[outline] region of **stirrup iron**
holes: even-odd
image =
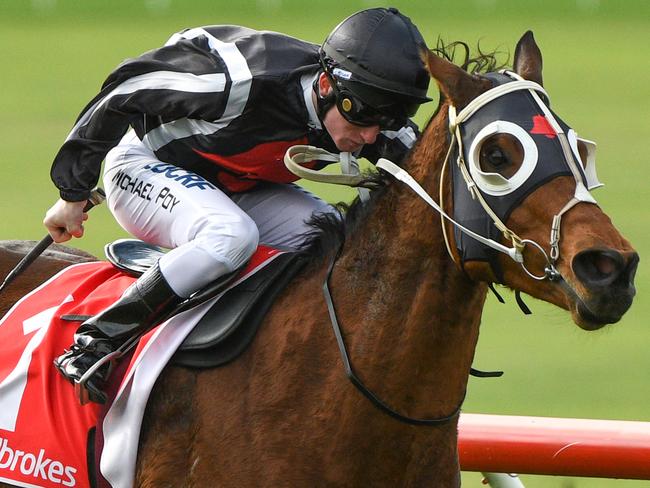
[[[75,393],[79,401],[82,406],[93,401],[90,398],[90,392],[87,383],[101,367],[108,363],[108,370],[105,377],[109,378],[114,366],[116,360],[120,359],[138,343],[143,334],[139,334],[124,343],[121,347],[101,358],[88,369],[79,380],[74,380],[74,385]],[[104,392],[100,391],[104,404],[106,400],[106,396]]]

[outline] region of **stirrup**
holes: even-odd
[[[74,387],[75,393],[81,405],[85,405],[93,401],[90,397],[91,392],[88,388],[88,382],[101,367],[108,363],[108,370],[106,374],[107,381],[113,369],[114,362],[125,355],[127,352],[137,345],[140,339],[144,334],[144,332],[133,337],[124,343],[121,347],[101,358],[88,369],[79,380],[74,380]],[[95,392],[99,397],[100,403],[104,404],[107,399],[106,394],[102,391]]]
[[[108,354],[100,359],[95,363],[83,374],[81,378],[74,380],[74,385],[75,393],[79,401],[82,406],[94,401],[91,398],[91,393],[88,387],[88,382],[102,366],[109,362],[108,369],[105,376],[107,380],[113,368],[113,360],[120,356],[121,352],[119,350]],[[106,396],[104,392],[98,390],[97,392],[92,392],[98,396],[99,403],[106,403]]]

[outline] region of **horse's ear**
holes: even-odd
[[[428,49],[421,50],[421,57],[431,76],[437,83],[442,95],[458,108],[464,107],[469,101],[475,97],[480,89],[477,85],[477,79],[461,68],[450,62],[438,56]]]
[[[514,68],[515,72],[525,79],[535,82],[543,86],[542,71],[542,54],[534,39],[532,31],[527,31],[518,42],[515,49],[514,64]]]

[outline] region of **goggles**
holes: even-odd
[[[406,125],[408,120],[407,116],[387,113],[369,105],[349,90],[339,85],[335,78],[330,77],[336,105],[342,116],[350,123],[361,127],[379,126],[381,130],[392,130],[397,131]],[[398,107],[395,105],[390,105],[385,108],[394,110]]]

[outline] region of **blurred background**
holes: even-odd
[[[527,300],[534,315],[525,317],[505,289],[507,305],[499,305],[491,295],[485,310],[474,367],[506,370],[501,379],[471,379],[464,411],[478,413],[639,420],[650,421],[650,325],[650,276],[646,262],[650,253],[647,163],[650,121],[650,3],[643,0],[395,0],[390,5],[361,0],[192,0],[1,0],[0,7],[0,195],[1,239],[40,239],[45,233],[41,218],[58,195],[48,177],[51,161],[82,107],[95,95],[106,76],[121,61],[163,44],[171,34],[183,28],[211,24],[238,24],[260,29],[274,30],[319,43],[341,19],[362,8],[393,5],[412,18],[432,47],[440,36],[446,41],[463,40],[486,51],[498,50],[511,59],[517,39],[531,28],[544,55],[544,80],[555,110],[583,137],[598,142],[598,172],[606,187],[595,191],[596,198],[625,236],[634,243],[642,258],[636,280],[638,296],[632,309],[619,324],[589,334],[575,327],[567,313],[532,299]],[[71,244],[100,256],[104,243],[125,236],[105,207],[93,210],[83,238]],[[526,487],[605,487],[620,488],[648,486],[648,482],[523,476]],[[331,202],[352,199],[353,193],[310,184],[310,188]],[[422,107],[415,120],[423,125],[435,108],[435,102]],[[465,472],[463,486],[481,486],[479,474]],[[438,98],[432,85],[431,97]]]

